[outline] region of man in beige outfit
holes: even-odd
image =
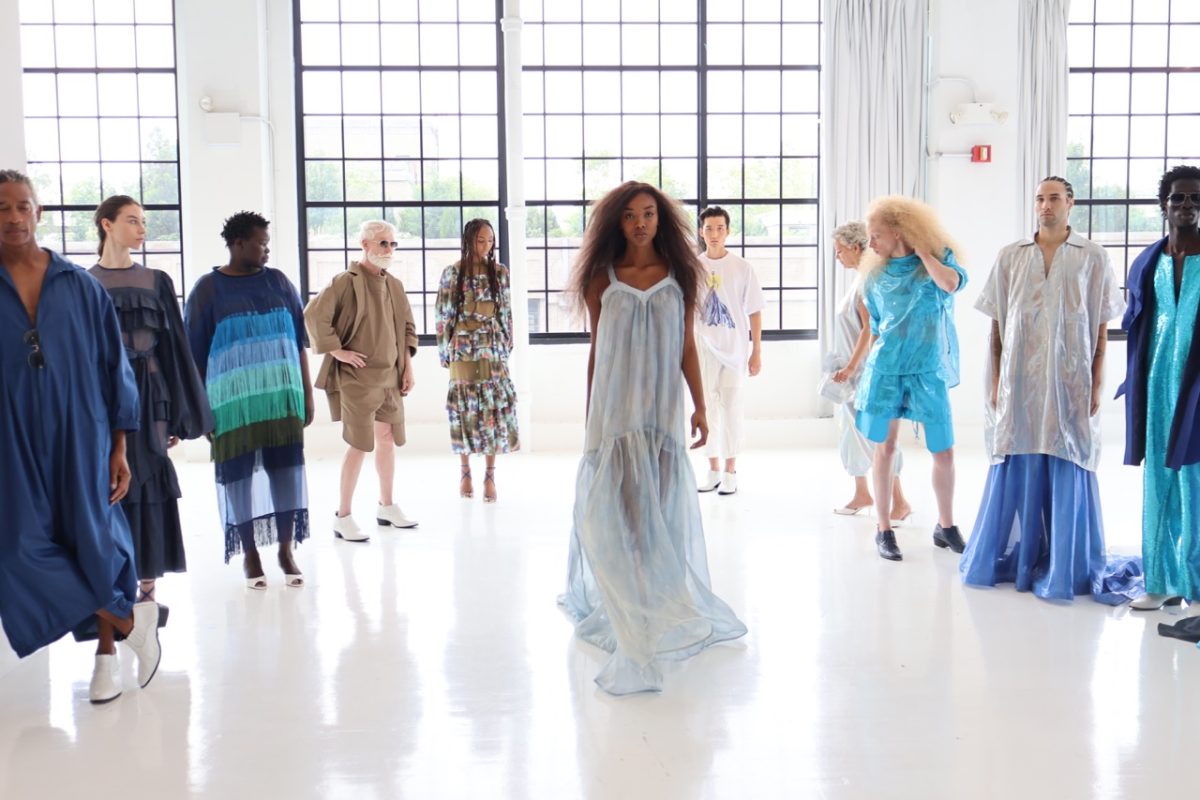
[[[367,221],[360,228],[362,259],[354,262],[307,304],[304,315],[314,353],[326,354],[314,385],[326,392],[333,420],[343,422],[343,438],[349,446],[342,464],[339,505],[333,528],[336,537],[348,541],[367,541],[370,537],[359,528],[351,515],[351,503],[365,455],[374,450],[381,494],[376,514],[378,524],[408,529],[416,526],[392,500],[396,448],[405,444],[403,398],[414,386],[412,362],[418,343],[413,315],[402,282],[387,272],[396,243],[396,229],[387,221]]]

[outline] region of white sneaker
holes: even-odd
[[[707,482],[698,487],[698,491],[702,493],[710,492],[718,488],[721,484],[721,472],[716,470],[709,470]]]
[[[135,604],[133,608],[133,629],[123,642],[131,650],[138,659],[137,678],[140,687],[145,688],[156,674],[161,658],[161,650],[158,625],[159,615],[158,605],[154,600]]]
[[[737,493],[737,478],[736,473],[724,472],[721,476],[719,495],[731,495]]]
[[[365,542],[369,540],[370,536],[362,531],[354,520],[351,514],[344,517],[338,517],[335,512],[335,521],[333,527],[335,537],[350,542]]]
[[[94,704],[102,704],[110,702],[120,696],[122,692],[119,680],[119,660],[117,655],[105,655],[97,654],[95,658],[94,669],[89,688],[89,701]]]
[[[377,508],[377,523],[382,526],[390,526],[398,528],[413,528],[419,525],[417,521],[408,519],[398,505],[394,503],[386,506],[380,504]]]

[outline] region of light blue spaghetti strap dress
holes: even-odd
[[[620,282],[611,268],[595,336],[595,358],[584,454],[577,473],[574,525],[570,541],[567,590],[558,601],[574,619],[578,636],[612,654],[595,681],[602,689],[617,695],[662,689],[662,660],[682,660],[713,644],[742,636],[748,631],[729,606],[712,593],[694,474],[687,456],[682,361],[685,311],[681,287],[670,275],[645,291]]]

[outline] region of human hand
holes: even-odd
[[[333,357],[340,362],[344,363],[357,368],[365,367],[366,359],[365,355],[354,351],[342,349],[338,349],[330,352]]]
[[[697,449],[706,444],[709,429],[704,409],[697,409],[691,417],[691,434],[694,438],[699,431],[699,438],[690,447],[690,449]]]
[[[992,408],[995,409],[998,403],[998,383],[994,382],[992,386],[992,392],[991,390],[990,400]]]
[[[757,376],[761,370],[761,353],[759,349],[755,348],[750,356],[748,365],[749,375],[752,377]]]
[[[411,363],[405,370],[401,382],[401,395],[406,397],[415,385],[415,379]]]
[[[831,376],[833,381],[836,383],[846,383],[851,375],[851,370],[847,367],[838,370]]]
[[[315,417],[315,406],[313,394],[310,392],[305,392],[305,416],[304,427],[311,425]]]
[[[1090,416],[1095,416],[1099,410],[1101,402],[1101,397],[1099,387],[1093,386],[1092,389],[1092,397],[1090,409]]]
[[[131,480],[131,472],[123,448],[121,449],[114,449],[110,456],[110,505],[114,505],[122,499],[128,492]]]
[[[167,449],[172,448],[179,444],[180,440],[177,436],[169,436],[166,445]]]

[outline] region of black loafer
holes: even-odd
[[[901,561],[903,557],[896,541],[895,535],[893,530],[889,529],[876,532],[875,541],[880,557],[887,560],[896,561]]]
[[[932,536],[934,545],[940,548],[948,548],[954,552],[961,554],[965,548],[965,543],[956,525],[944,529],[940,524],[936,525]]]

